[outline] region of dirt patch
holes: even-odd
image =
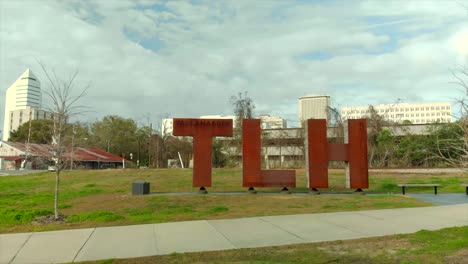
[[[59,215],[56,219],[54,215],[49,215],[47,216],[41,216],[36,218],[32,223],[32,224],[39,225],[47,225],[52,224],[61,223],[65,222],[66,218],[67,217],[63,215]]]
[[[113,193],[115,194],[105,194],[93,195],[77,198],[67,202],[72,204],[71,208],[61,210],[66,214],[72,214],[93,211],[116,211],[120,209],[127,208],[143,208],[147,206],[147,201],[146,197],[140,196],[133,196],[129,194]]]
[[[466,249],[464,249],[457,252],[453,255],[445,257],[444,261],[446,262],[444,263],[459,264],[468,264],[468,248]]]
[[[372,257],[383,255],[394,255],[400,250],[414,250],[417,248],[406,239],[399,239],[388,237],[381,238],[347,241],[343,241],[340,243],[327,243],[317,248],[331,254],[340,255],[354,254],[365,255]]]

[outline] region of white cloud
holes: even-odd
[[[138,119],[150,113],[153,124],[162,115],[195,117],[206,114],[230,114],[229,96],[247,90],[257,105],[257,113],[272,113],[287,117],[294,124],[293,116],[297,116],[297,97],[307,94],[323,93],[332,95],[338,105],[390,103],[400,98],[407,101],[434,101],[447,100],[457,96],[456,88],[447,83],[452,80],[449,70],[458,64],[467,63],[468,16],[456,2],[388,1],[384,3],[373,1],[355,2],[349,1],[314,3],[297,3],[277,1],[260,1],[255,5],[248,1],[208,1],[195,4],[184,1],[107,1],[30,1],[0,2],[0,88],[5,89],[28,67],[41,76],[35,57],[64,77],[78,67],[80,84],[93,83],[84,102],[94,110],[85,118],[91,121],[111,113]],[[316,59],[317,54],[324,54],[324,58]]]

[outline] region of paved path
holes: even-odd
[[[464,204],[468,204],[468,196],[464,193],[446,193],[434,195],[435,194],[429,194],[423,193],[425,194],[408,194],[408,196],[410,196],[420,200],[424,201],[438,205],[447,205]]]
[[[468,169],[464,168],[402,168],[398,169],[396,168],[374,169],[370,168],[368,172],[380,172],[397,173],[401,173],[422,174],[430,174],[451,173],[464,173],[468,172]]]
[[[468,225],[468,204],[416,208],[394,209],[346,212],[258,217],[221,220],[209,220],[97,228],[31,233],[9,234],[0,234],[0,263],[44,263],[73,262],[114,258],[128,258],[167,254],[174,252],[193,252],[271,246],[301,243],[352,239],[415,232],[422,229],[433,230],[449,227]]]

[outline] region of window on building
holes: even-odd
[[[435,107],[431,107],[431,110],[435,110]]]
[[[436,107],[436,110],[440,110],[440,107]]]

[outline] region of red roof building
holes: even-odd
[[[30,169],[47,169],[49,166],[54,165],[53,156],[53,149],[52,145],[28,143],[6,142],[0,142],[0,158],[3,163],[10,161],[18,161],[20,158],[24,164],[20,166],[29,166]],[[117,168],[122,168],[125,160],[120,157],[97,148],[91,148],[76,147],[72,148],[67,148],[62,156],[65,163],[73,164],[73,168],[90,169]],[[9,168],[2,168],[9,166],[0,166],[1,169],[12,169],[11,166]],[[15,167],[17,170],[17,162],[15,162]]]

